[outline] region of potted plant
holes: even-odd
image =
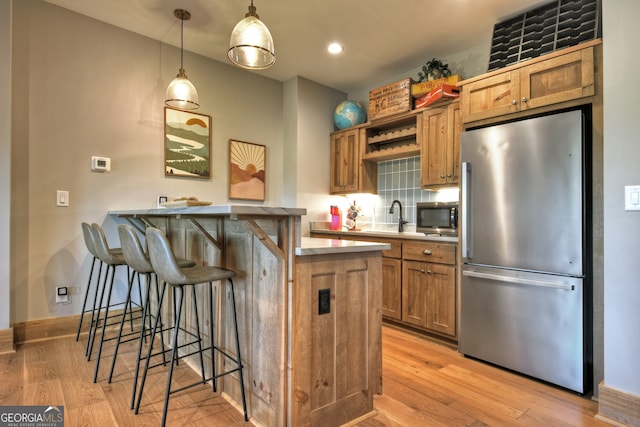
[[[422,66],[422,71],[418,73],[418,83],[426,80],[428,81],[451,76],[451,71],[445,61],[440,60],[436,58],[435,57]]]

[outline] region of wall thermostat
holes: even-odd
[[[101,172],[106,172],[111,170],[111,160],[110,158],[94,156],[91,159],[91,169],[92,171]]]

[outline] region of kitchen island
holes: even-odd
[[[301,238],[300,223],[306,209],[239,205],[226,205],[113,211],[108,213],[120,222],[128,221],[142,233],[147,226],[157,226],[165,231],[177,256],[188,258],[204,265],[216,265],[235,270],[239,274],[234,280],[248,410],[252,423],[265,426],[338,425],[373,414],[373,395],[381,391],[381,251],[388,249],[390,245],[371,242]],[[232,355],[235,347],[233,335],[224,325],[231,324],[227,289],[216,284],[216,319],[204,319],[214,322],[218,341]],[[241,401],[239,377],[234,374],[221,379],[224,394],[239,406]],[[193,309],[187,306],[187,324],[193,328]]]

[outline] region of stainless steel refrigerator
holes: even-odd
[[[464,354],[582,393],[586,392],[589,360],[588,267],[586,253],[589,216],[588,139],[584,132],[585,112],[577,110],[466,131],[461,136],[462,177],[461,194],[461,246],[463,261],[462,271],[459,350]]]

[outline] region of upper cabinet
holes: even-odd
[[[363,165],[362,156],[362,143],[365,131],[363,127],[356,127],[332,133],[330,140],[330,194],[366,193],[375,193],[377,190],[377,164],[367,162]]]
[[[461,82],[462,88],[461,100],[462,116],[465,123],[497,117],[591,96],[595,94],[594,77],[594,46],[590,45],[586,47],[578,46],[551,54],[478,77]]]
[[[445,187],[457,186],[459,182],[460,134],[462,127],[459,101],[455,101],[446,106],[424,110],[422,114],[423,137],[421,147],[421,187],[425,189],[435,189]]]

